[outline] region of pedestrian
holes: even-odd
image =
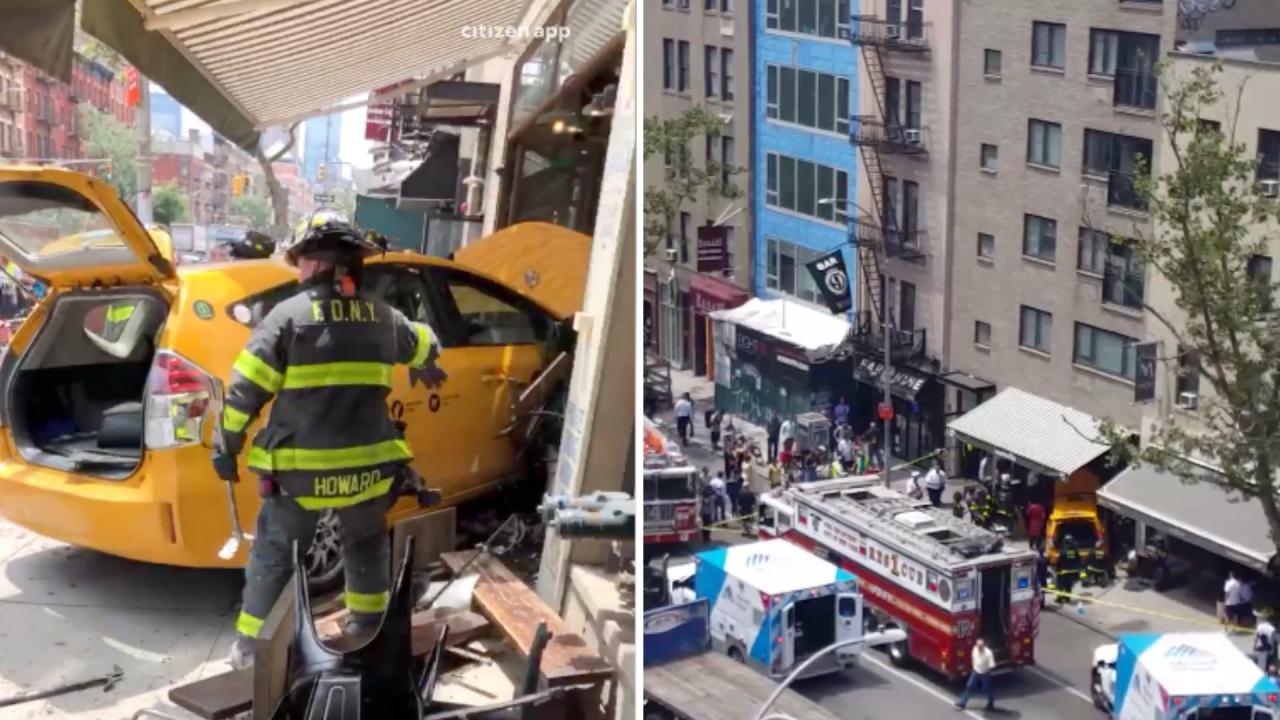
[[[775,458],[769,462],[768,469],[768,476],[769,488],[773,489],[781,486],[784,470],[779,460]]]
[[[806,450],[802,452],[801,467],[801,480],[804,482],[811,482],[817,480],[817,469],[816,471],[817,462],[816,453],[811,450]]]
[[[1224,614],[1224,623],[1229,631],[1233,630],[1233,626],[1240,625],[1240,609],[1242,605],[1242,584],[1233,571],[1230,571],[1224,585],[1223,592]]]
[[[766,425],[767,439],[767,451],[768,459],[772,460],[778,456],[781,439],[782,422],[776,411],[771,411]]]
[[[246,429],[270,401],[274,400],[267,423],[254,437],[247,465],[259,478],[259,492],[263,497],[246,570],[246,583],[229,662],[238,669],[252,664],[254,639],[293,573],[294,546],[307,553],[322,512],[334,511],[340,528],[348,615],[344,630],[357,638],[375,632],[390,599],[390,551],[386,530],[386,514],[407,483],[417,490],[418,480],[407,466],[414,457],[400,427],[387,411],[390,382],[369,383],[370,373],[343,376],[349,366],[359,366],[388,379],[396,365],[405,364],[429,386],[437,389],[446,377],[436,364],[440,348],[434,332],[372,295],[361,294],[364,260],[384,249],[332,212],[315,214],[299,238],[286,251],[286,261],[299,269],[300,291],[275,306],[259,324],[236,359],[211,460],[217,476],[230,484],[239,480],[237,458],[246,444]]]
[[[729,476],[726,481],[725,486],[728,507],[732,513],[732,517],[736,518],[741,514],[738,501],[745,482],[744,477],[741,470],[743,466],[740,466],[740,470],[737,475]]]
[[[833,410],[834,429],[838,430],[847,424],[850,412],[850,407],[844,397],[841,397]]]
[[[735,461],[736,457],[734,450],[733,443],[726,439],[722,449],[723,469],[723,475],[730,478],[736,471]]]
[[[965,507],[962,492],[958,490],[953,493],[952,500],[953,503],[952,510],[953,517],[957,519],[964,519]]]
[[[716,522],[715,515],[715,503],[716,493],[711,480],[701,488],[700,499],[701,533],[703,543],[710,543],[712,527]]]
[[[738,497],[738,511],[741,522],[742,535],[750,538],[753,534],[756,509],[756,498],[755,494],[749,486],[744,486],[740,491]]]
[[[792,418],[788,417],[781,423],[779,431],[780,443],[785,448],[790,443],[794,443],[795,439],[795,424]],[[793,453],[795,448],[793,446]]]
[[[693,430],[693,404],[690,394],[686,391],[675,404],[674,409],[674,416],[676,421],[678,434],[682,446],[687,446]]]
[[[716,409],[710,411],[708,423],[708,428],[711,445],[713,450],[718,450],[721,439],[722,433],[723,411]]]
[[[713,523],[718,523],[723,522],[726,518],[727,483],[724,475],[718,473],[716,477],[711,480],[710,485],[713,492]]]
[[[837,454],[845,472],[852,473],[855,468],[855,449],[853,440],[849,437],[842,435],[837,441]]]
[[[963,692],[955,704],[958,710],[965,710],[969,699],[974,692],[984,693],[987,698],[986,711],[995,710],[995,701],[994,688],[991,681],[991,674],[995,667],[995,661],[994,654],[982,638],[978,638],[974,645],[972,653],[972,669]]]
[[[1269,612],[1261,611],[1255,611],[1254,615],[1256,619],[1253,644],[1253,656],[1260,669],[1265,669],[1276,661],[1275,635],[1276,629],[1270,621]]]
[[[1034,549],[1044,548],[1044,536],[1046,520],[1046,514],[1044,506],[1034,501],[1028,505],[1024,515],[1024,520],[1030,545]]]
[[[926,475],[924,482],[931,504],[935,507],[942,507],[942,499],[946,484],[946,476],[942,466],[942,460],[939,458],[934,460],[934,465]]]

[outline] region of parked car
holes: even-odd
[[[193,567],[238,567],[246,561],[246,551],[226,562],[216,556],[230,531],[224,488],[209,464],[212,435],[234,359],[269,310],[298,290],[296,271],[276,259],[174,267],[172,244],[162,230],[147,230],[106,183],[62,168],[0,168],[0,254],[51,289],[15,334],[0,367],[0,515],[21,526],[57,540],[136,560]],[[511,423],[512,398],[552,360],[548,340],[560,334],[567,316],[538,299],[538,286],[510,287],[477,267],[414,254],[390,253],[370,262],[365,289],[438,331],[442,347],[439,364],[449,377],[439,389],[429,389],[401,366],[394,374],[388,412],[404,420],[418,470],[451,506],[491,491],[518,476],[516,451],[502,431]],[[322,521],[308,571],[319,585],[340,579],[341,557],[333,521]],[[549,238],[545,257],[529,257],[542,273],[577,273],[579,287],[585,286],[586,264],[555,263],[556,243],[588,243],[585,235]],[[251,523],[259,506],[256,482],[237,485],[242,523]],[[410,498],[402,498],[389,515],[394,520],[422,512]]]

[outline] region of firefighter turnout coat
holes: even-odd
[[[390,392],[394,365],[404,364],[416,369],[434,361],[438,351],[436,336],[428,326],[408,320],[401,312],[376,298],[342,296],[330,285],[316,283],[275,307],[255,330],[249,342],[235,362],[223,412],[222,433],[224,451],[237,456],[244,445],[246,428],[269,400],[276,397],[267,423],[255,436],[246,461],[250,470],[274,480],[281,492],[309,511],[345,507],[384,495],[392,489],[399,469],[413,458],[411,451],[389,414],[386,399]]]

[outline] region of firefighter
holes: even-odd
[[[248,259],[262,259],[270,257],[275,251],[276,243],[270,236],[260,232],[249,230],[242,239],[222,242],[228,257],[233,260]]]
[[[299,269],[303,291],[276,306],[261,322],[235,363],[223,415],[219,446],[211,458],[218,476],[229,483],[238,481],[237,458],[245,442],[245,429],[268,401],[276,397],[268,422],[254,437],[246,464],[258,476],[263,499],[246,573],[246,585],[231,655],[232,666],[243,667],[252,662],[252,641],[291,574],[292,544],[310,545],[321,512],[335,511],[342,536],[349,634],[359,635],[375,629],[389,601],[389,554],[384,516],[401,488],[396,483],[415,477],[406,469],[413,455],[385,405],[395,364],[420,369],[431,387],[445,379],[436,364],[438,345],[433,330],[413,321],[382,301],[360,295],[363,261],[382,250],[339,216],[323,213],[314,216],[305,233],[286,250],[286,260]]]
[[[1073,590],[1082,573],[1082,564],[1077,540],[1074,536],[1068,535],[1064,539],[1054,567],[1054,589],[1058,592],[1056,600],[1058,604],[1067,604],[1070,600],[1069,595]]]

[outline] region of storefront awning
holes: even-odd
[[[736,307],[741,305],[749,300],[750,296],[746,291],[727,282],[711,276],[699,274],[690,276],[689,287],[695,312],[704,314]]]
[[[987,381],[967,373],[952,371],[941,376],[941,380],[945,383],[971,392],[980,395],[993,391],[995,386],[991,383]]]
[[[1255,499],[1245,499],[1219,482],[1208,478],[1189,484],[1170,473],[1145,465],[1124,471],[1098,490],[1098,503],[1123,516],[1143,522],[1159,531],[1256,570],[1266,572],[1268,560],[1276,553],[1261,505]]]
[[[218,2],[179,0],[95,0],[83,4],[82,24],[85,31],[106,43],[224,136],[250,151],[256,147],[258,130],[295,121],[337,107],[342,101],[409,79],[442,78],[489,57],[524,45],[529,38],[510,38],[498,32],[463,32],[464,28],[483,29],[521,27],[530,0],[484,0],[426,3],[417,0],[381,0],[372,3],[347,0],[269,0]]]
[[[831,351],[840,346],[849,336],[851,325],[842,318],[812,308],[797,302],[781,298],[767,300],[754,298],[739,307],[712,313],[711,318],[744,327],[810,352]]]
[[[1040,472],[1067,476],[1106,453],[1110,446],[1092,440],[1100,435],[1101,420],[1086,413],[1015,388],[1008,388],[947,425],[959,440],[1009,457],[1019,464]]]

